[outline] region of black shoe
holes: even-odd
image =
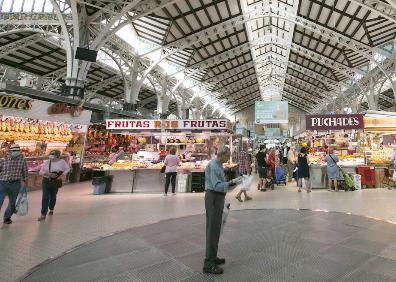
[[[219,258],[217,257],[214,261],[215,264],[217,265],[221,265],[225,264],[226,261],[225,258]]]
[[[223,268],[220,267],[216,265],[215,265],[208,267],[204,267],[203,269],[203,273],[212,274],[223,274],[224,271]]]
[[[4,219],[4,224],[12,224],[12,222],[11,218],[6,218],[8,219]]]

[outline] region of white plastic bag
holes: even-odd
[[[253,176],[246,175],[242,175],[243,179],[241,185],[241,190],[244,191],[249,191],[252,183],[253,177]]]
[[[393,173],[393,178],[392,176],[394,182],[395,180],[396,182],[396,168]]]
[[[21,190],[16,206],[16,214],[19,216],[26,216],[28,212],[28,203],[27,192],[27,188],[25,187]]]
[[[230,203],[227,203],[224,205],[222,217],[221,234],[223,233],[224,225],[226,224],[230,209]]]

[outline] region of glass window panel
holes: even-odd
[[[2,12],[11,12],[11,9],[13,5],[13,1],[15,0],[4,0],[2,7]]]
[[[30,13],[32,10],[32,8],[35,2],[35,0],[24,0],[24,2],[22,10],[23,12]]]
[[[33,11],[36,12],[42,12],[45,4],[45,0],[36,0],[34,4]]]
[[[53,7],[49,0],[46,0],[45,3],[44,8],[44,12],[48,12],[49,13],[53,11]]]
[[[16,0],[16,2],[15,0],[12,8],[12,12],[21,12],[22,7],[23,3],[23,1],[21,0]]]

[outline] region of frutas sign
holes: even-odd
[[[229,129],[229,124],[228,120],[224,119],[202,120],[146,120],[112,119],[107,119],[106,122],[106,128],[109,130],[139,130],[162,129],[171,129],[194,130],[224,130]]]
[[[330,130],[353,129],[364,129],[364,115],[360,114],[336,114],[332,115],[305,115],[306,125],[306,130]]]

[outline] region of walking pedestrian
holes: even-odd
[[[272,180],[274,184],[275,178],[274,180],[275,176],[276,158],[276,153],[274,148],[271,148],[269,151],[267,158],[267,177],[270,181]],[[274,187],[272,184],[271,188],[273,191],[273,187]]]
[[[239,160],[239,172],[241,176],[244,175],[250,175],[251,173],[251,158],[249,153],[248,152],[246,143],[244,143],[243,147],[240,153]],[[248,196],[247,191],[241,188],[237,195],[236,194],[236,198],[239,202],[243,202],[241,196],[243,192],[245,199],[245,201],[252,200],[252,197]]]
[[[225,271],[219,265],[225,264],[225,259],[217,257],[219,239],[220,235],[225,198],[228,188],[230,184],[239,182],[239,178],[233,180],[228,182],[226,181],[223,164],[229,160],[230,156],[230,150],[226,147],[220,147],[217,152],[217,156],[213,160],[209,162],[205,171],[205,177],[206,189],[205,198],[206,220],[206,250],[203,271],[204,273],[217,274],[221,274]]]
[[[293,178],[294,171],[296,167],[297,158],[296,154],[296,150],[294,146],[292,146],[289,151],[287,155],[287,159],[288,175],[288,182],[291,182]]]
[[[265,191],[266,191],[266,186],[265,188],[267,173],[266,166],[267,168],[266,159],[265,147],[264,145],[260,145],[260,151],[256,154],[257,168],[259,176],[259,179],[258,190]]]
[[[302,147],[298,156],[298,168],[297,172],[298,182],[298,192],[301,192],[302,185],[303,179],[308,193],[311,192],[309,167],[307,156],[307,149],[306,147]]]
[[[49,155],[49,159],[45,161],[40,171],[40,175],[44,176],[43,177],[42,182],[42,202],[41,215],[38,219],[38,221],[45,220],[49,209],[49,215],[53,215],[57,199],[57,195],[58,191],[62,184],[62,178],[65,179],[70,170],[70,166],[66,162],[66,161],[60,158],[61,154],[60,150],[52,150]]]
[[[177,148],[173,147],[170,150],[170,154],[165,157],[164,164],[166,166],[165,171],[166,176],[165,187],[165,191],[164,196],[167,196],[168,191],[170,183],[172,184],[172,191],[173,195],[177,195],[175,193],[176,181],[177,173],[177,169],[180,163],[180,160],[178,156],[176,156],[176,149]]]
[[[11,218],[15,211],[15,206],[18,195],[21,187],[26,187],[28,178],[28,171],[26,162],[24,158],[20,153],[20,148],[18,144],[13,144],[9,147],[8,156],[0,160],[0,210],[2,206],[5,198],[7,195],[9,200],[8,206],[4,214],[4,224],[12,224]]]

